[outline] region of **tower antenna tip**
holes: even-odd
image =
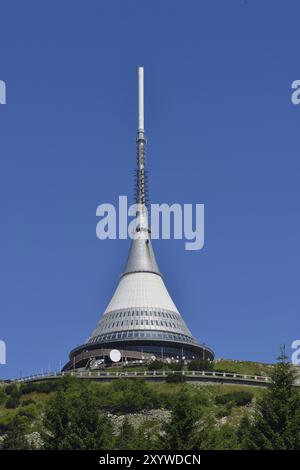
[[[139,66],[138,71],[138,130],[143,132],[144,130],[144,68],[141,66]]]

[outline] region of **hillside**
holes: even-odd
[[[172,413],[181,394],[186,394],[199,412],[204,422],[208,422],[218,432],[232,433],[239,424],[244,416],[252,413],[256,403],[265,393],[264,389],[242,385],[209,385],[159,382],[155,383],[147,383],[140,379],[127,380],[122,378],[111,383],[85,382],[67,376],[58,380],[19,384],[1,385],[0,390],[0,443],[16,419],[22,418],[26,424],[26,438],[32,447],[41,447],[43,442],[41,438],[44,426],[43,419],[48,406],[57,399],[57,394],[62,391],[67,400],[72,404],[87,387],[95,400],[98,409],[109,421],[112,432],[111,442],[115,442],[123,432],[124,426],[129,428],[132,435],[138,434],[147,437],[150,431],[157,436],[164,433],[165,426],[170,422]],[[268,375],[273,366],[251,362],[220,360],[213,363],[213,369],[245,374]],[[225,438],[218,447],[222,448],[230,447]],[[152,442],[151,445],[154,449],[158,442]],[[132,444],[127,443],[127,447],[131,449]]]
[[[0,387],[0,449],[56,449],[139,450],[238,449],[300,449],[300,389],[296,386],[297,372],[283,353],[275,365],[236,361],[220,360],[215,362],[193,361],[187,364],[177,363],[168,366],[158,361],[153,361],[147,368],[165,371],[155,383],[132,373],[130,378],[116,376],[103,382],[97,374],[95,381],[88,376],[82,377],[69,375],[38,381],[4,383]],[[180,369],[198,370],[201,365],[209,371],[225,371],[238,374],[262,374],[270,376],[269,385],[261,387],[235,383],[230,384],[211,382],[209,378],[205,382],[187,381],[192,374],[182,374]],[[176,367],[176,372],[169,368]]]

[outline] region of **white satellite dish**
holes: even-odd
[[[121,352],[119,350],[115,349],[114,349],[110,351],[109,356],[112,362],[119,362],[121,358]]]

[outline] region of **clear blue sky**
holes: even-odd
[[[280,346],[300,337],[299,313],[300,165],[299,144],[300,108],[291,104],[290,87],[293,80],[300,79],[299,36],[300,5],[297,1],[224,0],[106,1],[1,1],[0,56],[0,78],[7,82],[7,105],[0,107],[0,212],[1,216],[0,271],[0,338],[7,342],[7,366],[0,366],[0,377],[10,377],[57,368],[66,361],[69,351],[88,337],[112,294],[127,257],[129,241],[99,241],[95,234],[97,205],[103,202],[116,202],[119,194],[133,195],[133,179],[137,114],[136,72],[138,64],[144,64],[146,77],[146,122],[151,202],[205,203],[206,212],[205,248],[197,252],[185,252],[183,241],[154,241],[156,255],[167,285],[177,305],[195,336],[215,349],[217,357],[264,361],[274,361]]]

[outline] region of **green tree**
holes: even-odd
[[[130,449],[132,443],[135,439],[136,435],[134,428],[130,422],[129,421],[128,417],[126,417],[123,422],[120,428],[116,441],[116,446],[118,450]]]
[[[27,450],[30,448],[26,439],[26,433],[29,427],[29,421],[27,417],[17,414],[12,420],[9,425],[6,433],[2,442],[1,447],[2,450],[23,450],[21,449]]]
[[[155,441],[156,435],[153,431],[149,432],[149,429],[143,424],[136,428],[131,424],[127,416],[126,416],[121,426],[118,434],[116,440],[116,449],[121,450],[151,450],[155,449]]]
[[[197,431],[193,437],[193,449],[202,450],[235,450],[239,448],[239,444],[237,431],[235,427],[231,425],[227,424],[220,427],[216,427],[214,419],[206,418],[205,423],[202,428]]]
[[[271,376],[273,382],[266,392],[263,398],[257,405],[256,413],[251,417],[247,417],[242,420],[239,430],[239,434],[242,448],[246,449],[261,450],[273,450],[271,449],[285,450],[300,449],[300,412],[299,391],[294,387],[295,373],[293,366],[288,362],[283,349]]]
[[[5,404],[5,407],[10,409],[14,409],[18,407],[20,403],[19,399],[16,397],[10,396],[7,400]]]
[[[192,448],[192,438],[196,428],[196,424],[202,415],[201,408],[195,405],[192,392],[189,387],[183,386],[181,390],[178,393],[174,404],[172,408],[172,412],[171,421],[165,425],[164,429],[165,433],[163,445],[168,449],[175,450],[183,450]]]
[[[46,449],[108,449],[112,447],[112,435],[110,423],[107,417],[99,412],[99,401],[90,387],[84,385],[81,390],[75,395],[59,389],[54,398],[50,399],[46,406],[44,420],[44,427],[46,431],[42,434]]]

